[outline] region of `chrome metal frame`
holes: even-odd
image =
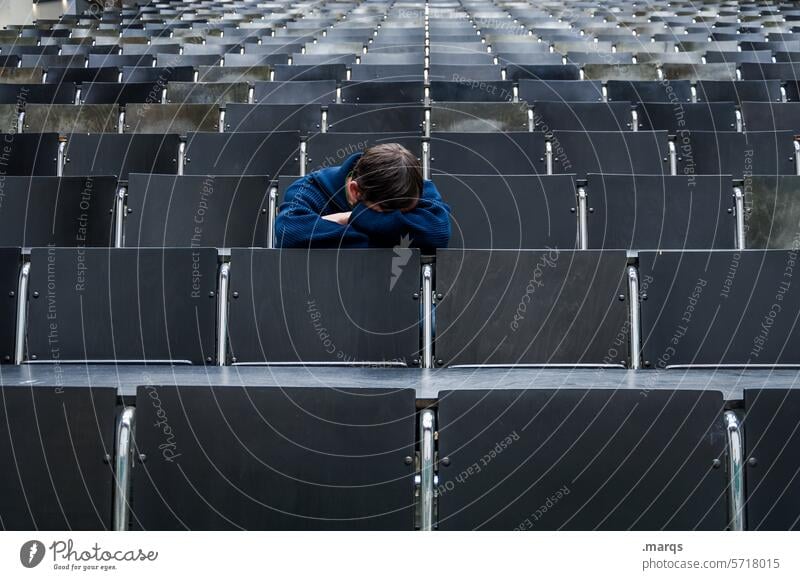
[[[305,139],[301,139],[299,146],[299,155],[300,175],[301,177],[306,175],[307,171],[307,142]]]
[[[640,320],[639,285],[638,271],[635,266],[628,266],[628,273],[629,303],[630,327],[630,367],[633,369],[641,369],[641,358],[640,347],[641,349]]]
[[[277,208],[277,204],[278,190],[277,186],[274,185],[269,188],[268,207],[267,238],[267,249],[275,249],[275,223]]]
[[[795,155],[795,159],[796,175],[800,175],[800,141],[796,138],[793,142]]]
[[[27,321],[27,294],[30,275],[31,262],[25,261],[22,266],[19,277],[17,299],[17,315],[15,333],[15,345],[14,364],[19,365],[23,362],[24,356],[25,336]]]
[[[134,448],[133,442],[135,431],[135,408],[126,406],[121,413],[117,427],[116,436],[115,481],[113,512],[113,531],[127,531],[129,522],[129,510]]]
[[[185,154],[186,142],[182,140],[179,144],[178,148],[177,159],[177,175],[180,176],[184,175],[185,163]]]
[[[635,108],[631,108],[631,130],[637,133],[639,129],[638,112]]]
[[[744,475],[744,435],[743,428],[736,413],[730,409],[724,413],[726,429],[728,450],[728,475],[729,479],[728,486],[729,528],[732,531],[743,531],[745,527],[745,498]]]
[[[422,159],[423,179],[430,179],[430,157],[431,153],[430,142],[426,139],[422,141]]]
[[[57,167],[56,169],[57,173],[57,177],[63,177],[64,168],[66,161],[65,153],[66,149],[66,140],[60,139],[59,141],[57,153]]]
[[[115,231],[114,248],[122,248],[124,244],[124,230],[125,208],[125,199],[127,191],[127,186],[122,185],[118,189],[115,201]]]
[[[230,262],[223,262],[220,266],[218,278],[217,305],[217,331],[216,366],[225,366],[226,358],[226,351],[228,331],[228,294],[230,270]]]
[[[420,530],[425,531],[433,530],[434,510],[434,462],[435,452],[434,448],[435,414],[432,409],[424,409],[420,415]]]
[[[584,250],[588,249],[588,196],[585,186],[580,186],[577,188],[578,206],[578,225],[580,249]]]
[[[423,299],[422,303],[423,313],[423,347],[422,368],[433,368],[433,285],[433,268],[431,264],[424,264],[422,270],[422,291]]]
[[[546,172],[547,175],[553,175],[553,155],[552,142],[548,140],[545,144],[545,150]]]
[[[745,209],[743,189],[739,186],[735,186],[734,189],[735,210],[736,216],[736,247],[741,250],[745,249],[746,244],[745,237]]]
[[[225,130],[225,110],[226,109],[223,108],[219,109],[218,132],[222,134]]]
[[[668,142],[668,155],[670,171],[670,175],[677,176],[677,150],[675,142],[672,138]]]

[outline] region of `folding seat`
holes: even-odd
[[[438,250],[436,258],[436,294],[441,295],[436,304],[435,357],[441,366],[519,366],[574,365],[625,366],[628,354],[624,346],[615,348],[611,357],[609,352],[621,330],[628,324],[628,306],[619,296],[627,296],[626,251],[577,251],[549,248],[541,250]]]
[[[622,53],[620,52],[613,53],[593,52],[570,52],[565,55],[566,62],[578,65],[595,64],[601,64],[614,65],[629,64],[633,62],[633,54],[629,52]]]
[[[759,51],[718,52],[710,51],[705,53],[706,62],[711,63],[734,63],[738,64],[745,63],[772,63],[772,51],[765,50]]]
[[[684,130],[695,131],[737,131],[736,107],[734,103],[712,102],[714,103],[638,103],[636,106],[638,130],[666,130],[673,134]]]
[[[742,189],[746,211],[744,218],[745,247],[755,249],[790,249],[794,248],[798,220],[796,199],[800,193],[800,177],[793,175],[748,175],[746,183],[742,184]]]
[[[327,122],[327,130],[333,132],[359,132],[368,133],[385,132],[408,133],[423,133],[425,126],[425,106],[413,104],[335,104],[329,106],[323,112]]]
[[[262,176],[187,176],[131,174],[128,183],[126,203],[127,210],[124,245],[130,247],[267,247],[267,223],[270,218],[269,209],[270,179]]]
[[[746,480],[747,530],[773,530],[780,531],[797,530],[800,523],[800,508],[795,494],[791,492],[798,468],[798,432],[796,428],[796,418],[800,412],[800,403],[795,389],[779,389],[762,383],[764,388],[747,388],[743,389],[744,409],[743,427],[747,434],[744,444],[744,456],[757,458],[757,462],[748,462],[744,465]]]
[[[299,174],[300,164],[298,151],[300,138],[299,133],[290,131],[264,133],[249,132],[225,133],[200,132],[187,134],[185,149],[183,175],[259,175],[275,177],[281,173],[293,175]]]
[[[533,121],[535,130],[549,133],[555,130],[593,131],[611,131],[630,130],[632,126],[631,106],[626,103],[607,103],[548,101],[533,102]]]
[[[514,87],[512,81],[484,81],[462,77],[453,77],[453,80],[430,80],[430,99],[435,102],[476,102],[495,103],[510,102],[514,100]]]
[[[431,123],[430,127],[431,131],[474,132],[491,132],[524,131],[528,130],[528,107],[526,103],[448,103],[440,102],[431,107],[430,116]]]
[[[166,84],[171,81],[179,81],[190,82],[194,81],[197,74],[196,70],[189,66],[162,67],[150,66],[124,66],[122,69],[122,82],[127,83],[141,83]]]
[[[736,219],[730,211],[733,206],[733,187],[730,175],[685,176],[589,174],[586,190],[588,207],[586,236],[589,249],[734,249],[736,242]]]
[[[418,53],[410,53],[388,54],[369,52],[361,58],[361,65],[413,65],[422,66],[424,63],[424,53],[421,49]],[[488,64],[491,62],[491,57]]]
[[[162,58],[168,58],[172,56],[181,54],[181,50],[184,45],[178,44],[172,44],[168,45],[160,44],[146,44],[142,45],[132,44],[126,44],[124,47],[124,54],[138,54],[142,55],[146,54],[156,56],[161,55]],[[213,45],[191,44],[186,44],[185,47],[192,47],[205,48],[206,46],[213,47]],[[186,54],[195,54],[193,51]]]
[[[343,81],[347,78],[347,67],[342,64],[318,65],[297,65],[277,64],[273,67],[275,72],[273,81]]]
[[[291,59],[290,64],[297,65],[311,66],[335,64],[342,64],[349,67],[358,63],[360,57],[356,54],[342,54],[338,55],[332,54],[302,54],[296,53],[289,56]]]
[[[436,53],[432,52],[430,56],[430,64],[432,68],[459,66],[472,67],[488,66],[494,64],[494,55],[488,53],[484,52],[458,53]]]
[[[154,84],[145,82],[138,83],[94,82],[82,83],[79,88],[79,99],[82,104],[116,104],[124,106],[130,103],[161,103],[164,90],[167,86],[167,81]]]
[[[186,44],[183,48],[183,55],[216,55],[221,56],[227,54],[238,54],[244,46],[241,42],[229,42],[223,43],[203,44],[199,45],[195,44]],[[158,50],[161,55],[169,51]]]
[[[711,174],[730,174],[736,179],[741,179],[746,175],[796,175],[796,167],[793,131],[750,131],[746,133],[705,131],[692,131],[680,134],[676,143],[678,167],[678,173]]]
[[[39,67],[48,68],[53,67],[76,68],[82,68],[86,66],[87,56],[82,54],[74,55],[20,55],[20,67],[25,68]]]
[[[662,82],[654,81],[619,81],[609,80],[606,85],[608,101],[618,101],[654,103],[658,102],[669,103],[688,103],[692,101],[691,84],[687,81]]]
[[[212,104],[223,105],[227,103],[245,103],[249,101],[250,86],[247,82],[231,83],[205,83],[171,82],[167,84],[166,103],[195,104]]]
[[[473,82],[487,81],[498,82],[502,80],[502,68],[497,65],[480,65],[430,65],[429,77],[432,81]]]
[[[58,105],[30,104],[25,107],[23,122],[23,131],[27,133],[53,133],[66,134],[74,132],[97,133],[113,133],[119,131],[119,108],[115,105]]]
[[[130,67],[150,67],[154,66],[155,60],[155,56],[151,54],[137,55],[103,54],[93,54],[91,53],[87,55],[87,64],[88,68],[117,67],[123,68]]]
[[[254,82],[254,102],[260,104],[327,104],[336,102],[336,81],[335,80],[320,81]]]
[[[782,101],[780,80],[767,80],[765,81],[698,81],[696,85],[696,101],[701,102],[714,102],[723,101],[741,103],[746,101],[759,102],[778,102]]]
[[[129,172],[142,173],[160,173],[175,174],[178,168],[177,157],[180,140],[178,134],[92,134],[74,133],[67,136],[64,154],[65,160],[63,171],[65,176],[106,175],[115,175],[122,180],[126,180]]]
[[[499,176],[518,175],[545,174],[545,136],[540,133],[521,132],[467,133],[434,133],[430,137],[430,167],[432,175],[466,174]]]
[[[680,39],[676,44],[679,50],[687,52],[700,51],[709,52],[707,51],[722,52],[736,52],[739,48],[739,41],[735,40],[719,41],[710,42],[706,40],[693,41]],[[742,41],[747,42],[747,40]]]
[[[800,129],[800,102],[786,103],[769,103],[745,102],[740,105],[746,131],[766,131],[788,129]]]
[[[226,105],[225,126],[225,132],[240,132],[297,131],[303,135],[320,131],[322,113],[319,106],[311,105],[259,105],[231,104]]]
[[[311,135],[306,142],[306,174],[322,168],[341,165],[351,154],[363,151],[372,146],[384,143],[399,143],[415,154],[418,159],[422,159],[422,139],[420,135],[410,135],[406,133],[351,133],[330,132]]]
[[[57,176],[59,139],[58,133],[18,133],[15,126],[10,128],[13,132],[0,133],[0,140],[3,144],[0,154],[0,164],[4,175],[11,176]]]
[[[659,68],[656,64],[650,63],[643,64],[588,64],[581,67],[583,74],[583,78],[588,80],[609,81],[613,80],[620,81],[655,81],[659,79]]]
[[[156,61],[155,66],[160,67],[186,67],[213,66],[220,65],[222,60],[221,55],[209,54],[184,54],[180,55],[174,54],[156,54]]]
[[[284,53],[262,54],[247,53],[241,54],[231,53],[224,56],[224,68],[232,67],[243,68],[270,66],[278,64],[287,64],[290,55]]]
[[[19,66],[21,60],[19,55],[0,55],[0,67],[5,68],[15,68]]]
[[[220,110],[217,104],[171,104],[149,103],[131,103],[126,106],[123,129],[127,133],[173,133],[182,134],[193,131],[220,131]]]
[[[114,475],[107,462],[115,444],[115,419],[117,411],[117,388],[97,385],[65,388],[56,378],[52,383],[38,384],[34,387],[4,385],[0,409],[0,470],[13,476],[0,479],[0,516],[5,530],[107,530],[112,528],[112,514]],[[44,327],[56,326],[55,334],[64,333],[64,319],[43,320]],[[57,354],[61,345],[56,341],[50,347]],[[64,281],[64,289],[74,284],[74,272],[73,282]],[[42,297],[38,302],[45,306],[46,299]],[[68,313],[57,310],[62,317]]]
[[[798,344],[800,337],[795,322],[800,314],[800,298],[787,287],[785,273],[795,260],[793,250],[773,250],[719,251],[681,251],[639,252],[639,279],[648,279],[647,300],[641,302],[642,356],[645,367],[668,368],[694,366],[752,366],[799,365]]]
[[[202,364],[214,362],[216,329],[217,250],[201,247],[176,249],[54,248],[35,248],[31,251],[27,335],[25,360],[43,362],[89,361],[162,362]],[[58,293],[57,309],[60,347],[54,353],[51,340],[52,300],[45,299],[54,280]]]
[[[117,178],[108,176],[88,177],[50,177],[6,176],[4,180],[3,203],[0,213],[0,246],[111,246],[113,232],[113,210],[117,196]]]
[[[576,202],[574,176],[505,175],[500,179],[491,175],[437,175],[435,179],[436,186],[451,210],[451,231],[450,248],[490,249],[532,249],[550,247],[564,249],[576,248],[577,237]]]
[[[496,58],[499,64],[504,67],[508,67],[515,65],[525,68],[535,68],[539,66],[565,66],[563,63],[563,57],[560,53],[539,52],[529,53],[503,52],[496,54]],[[575,65],[565,65],[568,66],[577,66]]]
[[[556,65],[544,64],[540,65],[536,64],[531,65],[510,63],[506,65],[506,80],[517,81],[523,79],[530,79],[547,81],[554,80],[564,81],[569,80],[578,80],[581,78],[580,73],[580,68],[574,65]]]
[[[142,386],[137,391],[136,451],[154,459],[132,477],[132,523],[145,530],[239,530],[413,530],[415,518],[415,467],[404,459],[415,455],[416,410],[414,389],[394,388],[251,387],[245,390],[222,387],[176,387]],[[310,310],[305,295],[298,321],[314,333],[329,322],[331,311],[323,310],[322,317]],[[171,432],[180,446],[166,455],[173,461],[162,461],[164,440],[157,414],[169,416]],[[233,279],[259,276],[245,264],[230,267]],[[238,291],[247,293],[232,302],[232,310],[253,288],[242,284]],[[277,295],[259,297],[259,303],[280,302]],[[273,342],[269,334],[253,335],[253,340]],[[242,260],[249,259],[245,250],[233,250]],[[334,349],[346,347],[337,333]],[[186,477],[173,477],[176,466]],[[305,416],[301,422],[296,419],[299,408]],[[322,344],[315,333],[309,340]]]
[[[424,80],[424,68],[422,64],[419,64],[405,65],[389,64],[385,65],[379,64],[361,64],[353,66],[350,72],[350,80],[355,81],[404,81],[413,80],[419,82]]]
[[[796,63],[785,63],[743,63],[739,68],[742,80],[773,80],[796,81],[800,76],[800,66]]]
[[[552,160],[553,174],[574,173],[583,178],[590,173],[605,173],[669,175],[668,136],[666,131],[633,132],[629,131],[555,131],[547,136],[552,152]]]
[[[669,52],[665,53],[661,52],[639,52],[637,51],[634,56],[636,64],[647,64],[652,63],[659,64],[668,64],[697,65],[702,64],[703,52],[685,52],[673,53]]]
[[[47,67],[35,82],[42,81],[46,83],[55,85],[73,83],[86,83],[97,82],[114,83],[118,82],[121,73],[120,69],[112,67],[102,68],[79,68],[73,67],[69,68]]]
[[[24,68],[14,68],[0,67],[0,83],[18,83],[22,84],[33,83],[39,83],[43,82],[44,74],[44,69],[39,67],[22,69]]]
[[[775,62],[780,63],[800,63],[800,51],[794,51],[790,52],[782,51],[780,52],[775,52],[774,54]],[[770,57],[769,61],[768,59],[763,62],[773,62]]]
[[[231,83],[269,81],[272,73],[271,66],[246,66],[242,67],[230,66],[214,66],[212,67],[198,67],[197,82],[224,82]],[[175,79],[182,81],[185,79]],[[194,79],[189,79],[190,82]]]
[[[669,81],[701,81],[705,80],[716,81],[733,81],[738,80],[737,73],[737,65],[734,63],[708,63],[699,65],[665,64],[661,66],[663,78]]]
[[[356,54],[363,54],[365,46],[362,42],[319,42],[315,44],[306,44],[306,54],[311,55],[317,55],[326,56],[331,55]]]
[[[540,80],[520,79],[519,84],[519,98],[530,103],[534,103],[538,101],[559,101],[572,103],[583,102],[592,102],[603,101],[602,83],[598,81],[576,81]]]
[[[726,503],[727,476],[724,469],[709,469],[726,451],[723,392],[705,387],[693,390],[617,388],[616,384],[603,388],[468,389],[440,391],[437,415],[438,457],[447,457],[447,467],[440,469],[437,488],[439,529],[444,531],[465,530],[724,530],[729,520]],[[538,287],[526,307],[539,303],[542,310],[561,320],[561,311],[540,300]],[[574,321],[566,319],[550,338],[555,342]],[[497,444],[497,451],[487,468],[480,458]],[[482,470],[475,477],[460,476],[476,462]],[[593,293],[584,288],[575,301],[576,306]],[[538,268],[545,276],[556,277],[546,263]],[[519,326],[534,326],[527,315]],[[508,301],[519,300],[514,286]],[[608,351],[614,353],[621,348],[612,344]],[[499,316],[498,327],[507,321]],[[503,419],[488,422],[486,417]]]
[[[56,45],[51,45],[47,46],[43,45],[34,46],[28,45],[0,45],[0,51],[4,55],[16,54],[21,56],[26,55],[39,56],[54,55],[58,55],[60,48]]]
[[[360,82],[346,81],[341,84],[341,103],[422,103],[424,99],[424,84],[416,81],[373,81]]]
[[[75,84],[69,83],[60,85],[48,84],[20,84],[0,83],[0,103],[7,104],[17,104],[21,107],[28,103],[59,104],[73,104],[75,101]]]

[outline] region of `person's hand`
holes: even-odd
[[[347,225],[351,216],[351,212],[341,212],[339,213],[335,213],[322,216],[322,219],[336,223],[343,226]]]

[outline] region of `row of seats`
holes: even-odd
[[[441,391],[435,404],[434,426],[438,429],[438,483],[435,489],[439,530],[654,530],[725,530],[731,523],[730,488],[723,464],[727,458],[725,401],[718,390],[567,389],[493,390]],[[135,399],[135,436],[129,505],[130,529],[159,530],[345,530],[413,530],[419,517],[414,478],[421,453],[415,439],[419,418],[413,389],[288,387],[166,386],[146,384],[138,388]],[[112,528],[112,501],[118,489],[111,465],[115,446],[116,390],[110,387],[4,387],[0,399],[0,469],[14,476],[0,479],[0,520],[5,530],[101,530]],[[800,402],[797,392],[778,389],[745,389],[742,407],[746,480],[744,515],[749,530],[797,530],[800,505],[791,490],[798,467],[799,437],[795,428]],[[501,417],[502,421],[485,422],[486,417]]]
[[[420,366],[420,255],[416,249],[401,249],[402,266],[398,266],[397,249],[367,251],[231,249],[229,262],[220,265],[217,250],[197,246],[190,248],[33,248],[23,270],[28,289],[18,287],[23,258],[18,248],[3,249],[2,275],[8,298],[2,311],[4,360],[41,361],[136,361],[204,364],[245,363],[338,364]],[[789,250],[749,250],[643,251],[638,253],[639,290],[633,289],[625,250],[437,250],[435,266],[436,284],[435,356],[438,366],[578,365],[628,367],[632,351],[640,351],[644,368],[800,365],[796,319],[800,314],[800,297],[790,283],[800,243],[796,235]],[[368,282],[372,291],[344,308],[339,295],[351,295]],[[630,322],[633,307],[641,308],[641,346]],[[15,337],[15,319],[27,335]],[[200,238],[202,223],[195,225]]]

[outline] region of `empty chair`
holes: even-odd
[[[247,53],[243,54],[230,53],[225,55],[224,60],[224,68],[240,68],[263,67],[269,67],[276,64],[286,64],[290,56],[286,53],[260,54]]]
[[[431,107],[430,115],[431,121],[430,129],[434,131],[471,132],[505,132],[524,131],[528,130],[528,108],[527,103],[450,103],[440,102]]]
[[[119,127],[119,108],[115,105],[49,105],[39,104],[26,106],[23,119],[23,131],[33,133],[56,133],[65,134],[74,132],[91,133],[117,132]]]
[[[756,102],[780,102],[782,98],[780,80],[766,80],[764,81],[698,81],[696,85],[696,98],[698,102],[704,101],[711,102],[734,102],[739,103],[747,101]]]
[[[401,249],[405,263],[400,272],[396,270],[396,249],[356,250],[265,250],[233,249],[231,255],[231,294],[237,298],[230,301],[229,332],[229,352],[233,363],[294,363],[365,364],[395,366],[417,366],[419,362],[419,301],[412,296],[419,290],[420,257],[418,249]],[[345,296],[366,284],[371,290],[350,307],[343,305],[338,292],[331,292],[331,288],[339,288]],[[333,339],[321,338],[320,329],[324,330]]]
[[[444,531],[463,530],[725,530],[728,518],[725,496],[728,483],[724,470],[707,468],[725,454],[724,400],[721,392],[708,389],[637,389],[596,387],[588,389],[562,388],[448,390],[440,392],[437,419],[439,457],[448,457],[447,466],[440,470],[437,488],[439,529]],[[482,470],[476,476],[460,476],[476,462]]]
[[[327,107],[326,114],[328,131],[335,132],[353,132],[374,133],[378,132],[417,133],[422,134],[424,129],[425,109],[422,105],[408,104],[335,104]]]
[[[435,64],[430,67],[429,74],[431,81],[446,81],[467,84],[479,83],[488,81],[497,82],[502,81],[502,69],[500,66],[491,64],[467,65],[453,64],[455,65]]]
[[[356,53],[346,54],[296,54],[291,55],[291,64],[296,65],[312,66],[332,64],[341,64],[349,67],[357,64],[359,57]]]
[[[108,176],[86,177],[42,177],[8,176],[4,178],[3,203],[0,209],[0,246],[110,246],[113,234],[113,210],[117,194],[117,178]]]
[[[261,105],[230,104],[226,105],[225,132],[238,132],[297,131],[303,134],[313,133],[319,131],[321,123],[321,107],[314,105],[277,105],[273,104]]]
[[[221,64],[223,56],[215,54],[156,54],[155,66],[160,67],[186,67],[213,66]]]
[[[508,63],[506,66],[506,79],[514,81],[523,79],[544,80],[580,80],[580,68],[574,65],[538,64],[520,64]]]
[[[436,175],[435,182],[444,200],[451,208],[451,233],[449,248],[491,249],[531,249],[549,247],[568,249],[576,247],[577,234],[576,205],[574,176],[562,175],[557,176],[505,175],[501,178],[490,175]]]
[[[793,131],[750,131],[745,133],[710,131],[692,131],[679,134],[676,144],[679,173],[712,174],[730,174],[736,179],[742,179],[746,174],[777,175],[796,175],[796,167]]]
[[[773,80],[796,81],[800,76],[800,69],[797,63],[743,63],[739,68],[742,80]]]
[[[648,279],[647,300],[641,302],[642,340],[642,355],[645,366],[660,368],[695,366],[773,366],[782,364],[799,365],[798,344],[800,338],[795,321],[800,314],[800,299],[791,288],[780,289],[786,268],[795,260],[790,250],[762,250],[730,251],[685,251],[639,252],[639,277]]]
[[[40,67],[21,69],[23,68],[8,68],[0,67],[0,83],[36,83],[43,82],[44,73],[44,69]]]
[[[187,175],[254,175],[274,177],[281,173],[289,175],[298,175],[300,167],[298,150],[300,140],[298,132],[288,131],[277,131],[268,133],[248,132],[224,133],[200,132],[187,134],[183,173]]]
[[[361,58],[361,65],[378,65],[382,66],[393,65],[400,65],[404,66],[413,65],[422,67],[424,62],[424,53],[421,47],[418,52],[390,53],[385,53],[370,51]],[[491,62],[491,58],[488,54],[488,62],[485,58],[482,62],[487,64]],[[352,67],[357,69],[357,66]]]
[[[796,495],[792,491],[799,467],[797,459],[798,442],[797,417],[800,412],[800,403],[796,391],[789,389],[759,388],[745,388],[743,395],[745,407],[743,424],[746,432],[744,456],[757,459],[745,463],[746,477],[747,530],[797,530],[800,523],[800,508]]]
[[[87,55],[82,54],[66,55],[35,55],[29,54],[27,55],[20,55],[20,67],[24,68],[39,67],[60,67],[79,68],[85,66],[87,59]]]
[[[519,132],[497,133],[434,133],[430,137],[430,165],[432,174],[458,174],[492,175],[496,176],[544,174],[546,170],[545,159],[545,136],[540,133]]]
[[[775,131],[785,129],[800,130],[800,103],[796,102],[790,103],[766,103],[746,102],[741,105],[745,131]]]
[[[436,293],[441,296],[436,304],[435,356],[443,366],[481,366],[485,365],[518,366],[571,365],[626,366],[626,349],[613,346],[618,334],[628,323],[627,303],[618,297],[627,295],[626,251],[575,251],[550,248],[541,250],[438,250],[436,262]]]
[[[453,81],[444,81],[430,80],[430,96],[432,101],[437,102],[510,102],[514,100],[514,90],[512,81],[481,81],[466,79],[461,79]]]
[[[744,194],[747,211],[744,215],[745,221],[745,247],[755,249],[792,249],[797,235],[797,223],[800,218],[796,201],[800,193],[800,176],[792,175],[747,175],[747,187],[742,188]]]
[[[336,102],[336,81],[321,81],[255,82],[254,87],[254,102],[261,104],[326,104]]]
[[[301,65],[276,64],[273,68],[274,70],[274,81],[282,82],[289,81],[344,81],[347,77],[347,67],[343,64]]]
[[[165,362],[202,364],[214,362],[216,327],[217,253],[215,249],[195,247],[190,249],[34,248],[31,253],[26,360],[43,362],[92,361],[116,361]],[[50,338],[50,311],[47,300],[35,297],[46,297],[53,279],[58,290],[57,308],[60,348],[54,352]]]
[[[175,174],[178,168],[177,157],[180,140],[178,134],[91,134],[73,133],[66,137],[64,175],[114,175],[122,180],[126,180],[130,172],[139,173],[158,173]]]
[[[654,63],[645,63],[643,64],[586,64],[581,69],[584,74],[584,79],[588,80],[609,81],[613,80],[622,82],[655,81],[659,80],[659,67]],[[661,67],[671,66],[666,64]],[[683,65],[672,65],[675,66],[685,66]]]
[[[91,53],[87,55],[87,65],[89,68],[112,67],[140,67],[142,68],[155,66],[155,56],[152,54],[127,54],[123,55],[117,54],[93,54]]]
[[[306,174],[322,168],[341,165],[351,154],[363,151],[372,146],[384,143],[399,143],[416,155],[418,159],[422,159],[422,139],[420,135],[410,135],[406,133],[352,133],[328,132],[311,135],[306,141]]]
[[[548,136],[552,153],[553,173],[574,173],[583,178],[590,173],[608,173],[669,175],[668,150],[668,137],[666,131],[631,132],[627,131],[555,131]]]
[[[22,84],[0,83],[0,103],[7,104],[16,104],[21,107],[28,103],[53,104],[71,104],[75,102],[75,87],[72,83],[68,83],[60,85],[50,84]]]
[[[635,108],[637,115],[638,130],[665,130],[675,133],[686,130],[719,131],[736,131],[737,127],[736,107],[734,103],[710,102],[706,103],[638,103]]]
[[[709,63],[697,65],[690,65],[667,63],[661,66],[663,78],[668,81],[701,81],[705,80],[714,81],[733,81],[737,80],[737,65],[734,63]]]
[[[682,52],[674,53],[652,52],[638,52],[634,55],[636,63],[677,64],[688,65],[698,65],[702,63],[703,52]]]
[[[552,80],[548,81],[523,79],[519,81],[519,98],[530,103],[534,103],[538,101],[561,101],[570,103],[603,101],[602,84],[598,81],[560,81]]]
[[[589,174],[586,191],[589,210],[587,217],[587,235],[588,247],[594,249],[734,249],[736,240],[736,220],[730,211],[733,205],[731,176],[726,176],[603,175]]]
[[[362,82],[352,81],[344,81],[341,87],[341,103],[422,103],[424,99],[424,84],[414,81],[366,81]]]
[[[171,82],[167,84],[166,102],[176,104],[210,104],[223,105],[227,103],[245,103],[249,102],[250,85],[246,82],[234,83],[205,83]]]
[[[183,66],[175,67],[149,67],[145,66],[135,67],[123,66],[121,81],[125,83],[149,83],[158,84],[164,86],[171,81],[193,82],[197,73],[196,68]]]
[[[142,465],[133,478],[132,521],[145,530],[239,530],[414,530],[414,467],[404,460],[415,455],[416,410],[414,389],[271,387],[168,387],[142,386],[137,393],[136,449],[157,459]],[[158,422],[158,414],[169,416],[171,432],[180,444],[178,453],[168,453],[169,461],[161,461],[164,441]],[[310,329],[325,324],[304,304],[301,315]],[[247,264],[240,264],[239,277],[246,276]],[[186,477],[174,477],[176,467]]]
[[[607,91],[607,97],[609,101],[643,102],[688,103],[692,101],[691,86],[688,81],[676,81],[667,83],[654,81],[619,81],[609,80],[606,85]]]
[[[135,133],[176,133],[181,134],[193,131],[220,131],[220,110],[217,104],[167,104],[131,103],[126,106],[124,121],[124,132]]]
[[[417,81],[419,82],[424,80],[424,68],[422,64],[418,64],[362,64],[356,65],[351,68],[350,80],[355,81],[379,81],[383,80],[390,81]]]
[[[187,176],[130,174],[127,191],[127,211],[124,245],[131,247],[266,247],[270,184],[269,178],[257,176]]]
[[[112,494],[114,486],[114,475],[107,462],[114,447],[117,388],[98,385],[66,388],[55,380],[53,385],[39,384],[36,388],[5,386],[0,401],[0,469],[15,476],[0,479],[0,512],[5,530],[106,530],[112,527]],[[56,310],[58,316],[43,323],[47,326],[54,324],[63,334],[68,311]],[[61,345],[56,341],[53,347],[57,353]],[[72,285],[64,282],[64,290]]]
[[[241,67],[227,66],[222,67],[218,66],[205,67],[205,66],[198,67],[197,78],[198,82],[219,83],[231,83],[269,81],[272,73],[272,68],[268,65],[262,66]],[[186,79],[175,79],[183,81]]]
[[[633,62],[633,54],[629,52],[618,52],[614,53],[608,52],[581,52],[571,51],[566,54],[566,62],[580,65],[591,64],[629,64]]]
[[[95,68],[68,68],[48,67],[40,77],[36,81],[44,80],[47,84],[82,83],[114,83],[118,82],[122,70],[115,67]]]
[[[29,176],[33,175],[50,176],[57,176],[59,137],[58,133],[6,133],[0,135],[3,146],[0,150],[0,164],[5,175],[16,175]]]
[[[166,83],[159,84],[143,83],[92,82],[80,84],[80,102],[86,104],[111,104],[126,105],[130,103],[161,103],[163,90],[167,87]]]
[[[611,131],[630,130],[632,125],[631,108],[628,103],[599,103],[551,101],[533,103],[533,121],[535,130],[549,133],[555,130],[595,131]]]

